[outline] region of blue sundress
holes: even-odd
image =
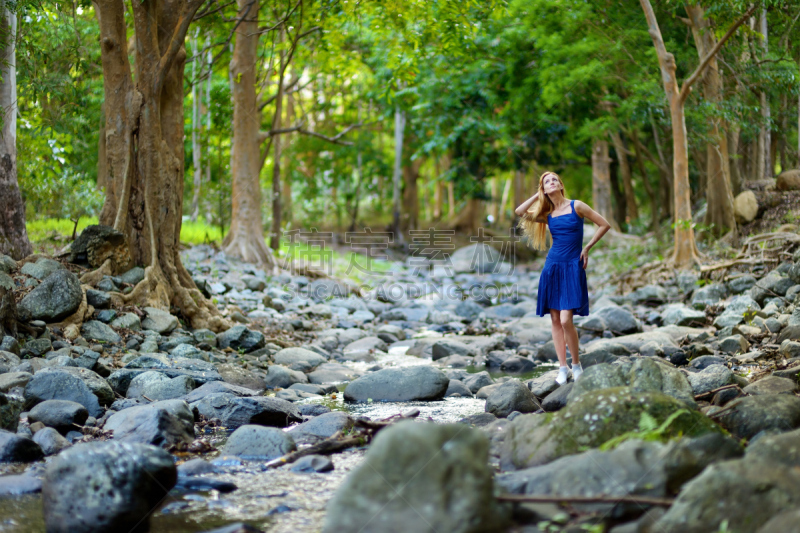
[[[548,253],[539,281],[537,303],[537,316],[547,316],[550,310],[574,310],[575,315],[585,316],[589,315],[589,304],[586,274],[580,260],[583,237],[583,219],[575,212],[574,200],[570,200],[571,213],[554,217],[548,216],[548,224],[552,239],[552,245]]]

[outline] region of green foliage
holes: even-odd
[[[599,448],[602,451],[608,451],[614,449],[624,442],[631,440],[656,441],[663,441],[665,438],[665,434],[670,425],[680,416],[689,413],[687,409],[679,409],[670,415],[660,426],[655,418],[645,411],[641,413],[639,424],[638,431],[629,431],[611,439],[602,444]]]

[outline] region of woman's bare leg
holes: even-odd
[[[579,364],[579,340],[576,329],[573,323],[573,310],[562,310],[560,313],[560,323],[566,343],[569,347],[570,352],[573,364]],[[566,364],[566,353],[564,356],[564,364]]]
[[[552,328],[552,334],[556,352],[560,366],[564,367],[567,365],[566,356],[566,346],[565,335],[560,316],[560,311],[551,309],[550,311]]]

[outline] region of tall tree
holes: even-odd
[[[716,107],[709,121],[710,129],[707,146],[706,175],[706,194],[707,208],[705,223],[713,226],[718,235],[729,229],[736,229],[733,205],[733,193],[730,174],[730,162],[726,129],[717,107],[722,103],[722,80],[716,57],[712,57],[703,73],[703,85],[704,99]],[[688,14],[698,54],[701,61],[714,49],[716,41],[710,21],[706,18],[704,8],[699,5],[687,5],[686,10]]]
[[[125,233],[134,263],[145,266],[145,278],[128,295],[114,294],[116,300],[167,309],[172,305],[178,307],[194,328],[206,327],[216,331],[226,329],[228,325],[215,306],[200,293],[179,257],[184,185],[184,131],[183,84],[186,55],[184,41],[193,18],[205,0],[131,0],[129,8],[133,15],[134,77],[129,60],[127,27],[125,21],[126,6],[124,0],[95,0],[95,6],[99,25],[106,112],[106,151],[108,180],[101,222]],[[92,282],[103,274],[112,272],[114,265],[108,260],[100,269],[83,278]]]
[[[0,252],[19,260],[32,253],[32,248],[27,234],[25,208],[17,181],[17,121],[16,58],[17,18],[8,0],[5,0],[0,8],[0,75],[3,79],[0,83],[0,112],[2,116],[2,135],[0,139]]]
[[[675,209],[674,222],[674,251],[671,260],[676,267],[685,267],[700,261],[692,224],[692,219],[689,177],[688,145],[685,120],[684,105],[692,86],[699,78],[707,66],[724,44],[758,7],[753,6],[738,20],[730,28],[701,61],[698,67],[684,82],[682,86],[678,86],[675,57],[667,51],[655,14],[649,0],[640,0],[648,24],[648,28],[657,53],[663,84],[669,103],[673,137],[673,170]]]
[[[619,231],[619,227],[613,215],[611,198],[610,167],[609,147],[607,141],[597,139],[594,143],[592,153],[592,198],[593,208],[607,220],[611,223],[614,230]]]

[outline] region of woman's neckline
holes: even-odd
[[[569,200],[570,207],[570,211],[561,215],[556,216],[552,216],[552,214],[547,215],[551,218],[559,218],[565,216],[567,216],[572,213],[574,209],[573,206],[573,200]]]

